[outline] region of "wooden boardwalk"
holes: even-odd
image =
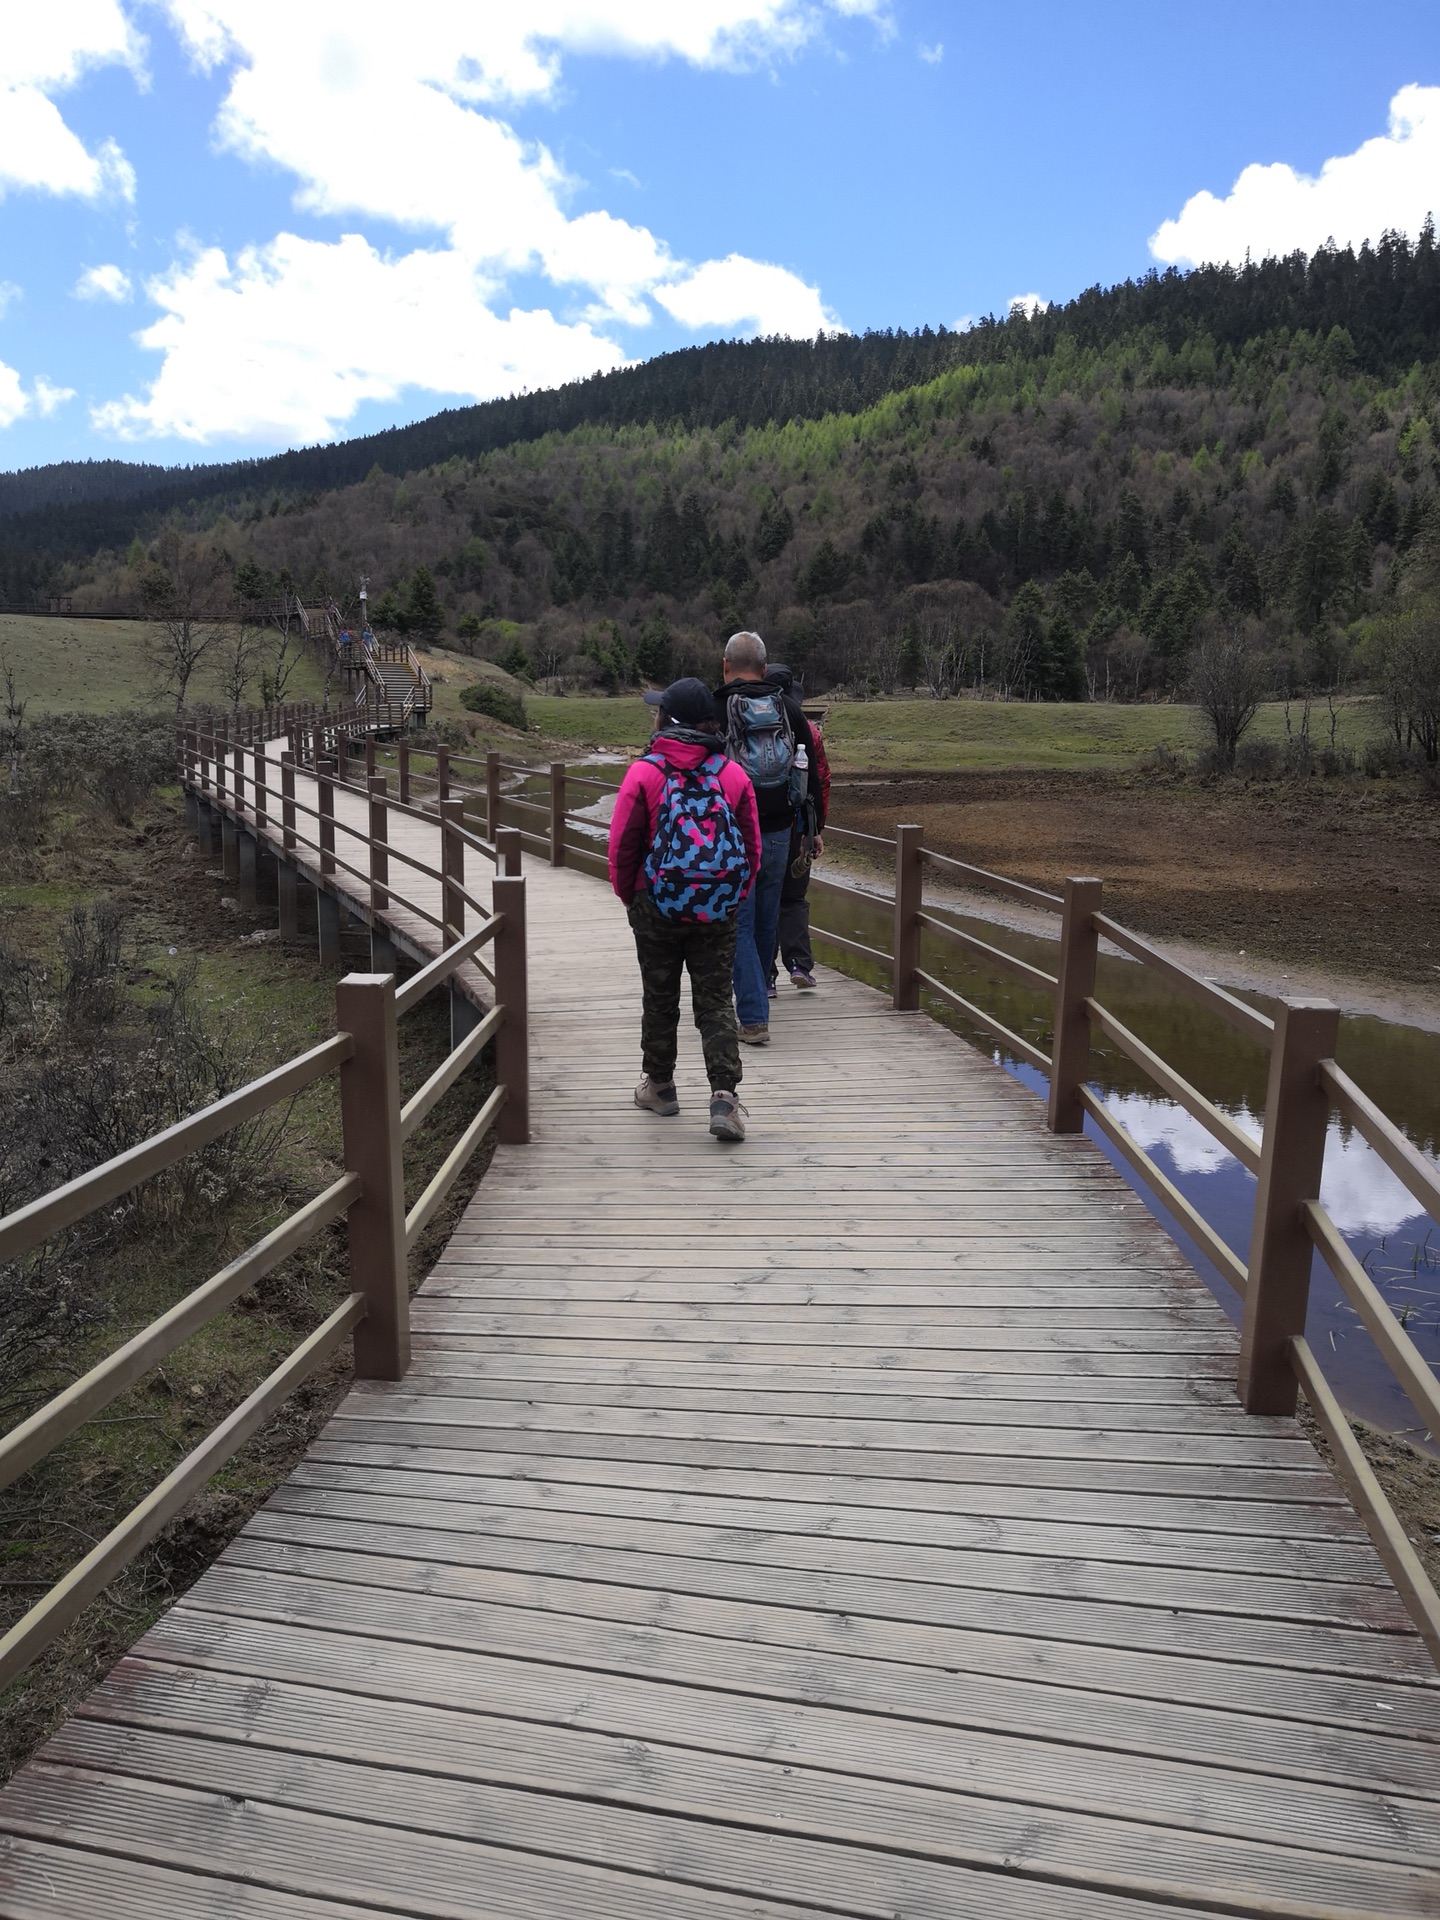
[[[841,1915],[890,1920],[1174,1920],[1174,1915],[1440,1915],[1440,1684],[1358,1521],[1292,1421],[1244,1417],[1234,1401],[1235,1335],[1169,1240],[1088,1142],[1045,1133],[1034,1098],[953,1036],[829,971],[813,997],[784,991],[769,1049],[745,1055],[752,1137],[738,1149],[708,1139],[696,1036],[683,1028],[678,1120],[638,1113],[638,984],[625,917],[593,879],[529,863],[534,1144],[502,1149],[414,1308],[416,1363],[403,1383],[357,1386],[292,1479],[0,1797],[0,1914],[4,1920],[422,1915],[454,1920],[799,1920]]]

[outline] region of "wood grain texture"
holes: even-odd
[[[774,1005],[770,1047],[744,1051],[750,1138],[737,1150],[709,1140],[697,1040],[683,1025],[677,1119],[637,1112],[639,982],[623,914],[593,879],[528,864],[533,1144],[502,1147],[413,1310],[413,1364],[403,1381],[357,1384],[300,1469],[0,1797],[0,1920],[401,1915],[893,1920],[1175,1920],[1175,1915],[1440,1916],[1440,1682],[1356,1516],[1294,1423],[1238,1410],[1235,1331],[1147,1211],[1085,1138],[1046,1133],[1039,1101],[955,1037],[837,974]],[[438,866],[425,826],[396,818],[391,836]],[[415,915],[401,930],[421,950],[432,936]]]

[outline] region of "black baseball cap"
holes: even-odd
[[[645,703],[658,708],[680,726],[699,728],[715,723],[717,716],[711,691],[701,679],[691,677],[676,681],[662,691],[646,691],[643,696]]]

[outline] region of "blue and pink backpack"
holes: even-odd
[[[742,832],[721,786],[720,774],[728,756],[717,751],[692,769],[674,769],[659,753],[644,756],[648,762],[659,767],[666,779],[644,875],[651,899],[662,918],[680,923],[728,922],[738,910],[749,870]]]

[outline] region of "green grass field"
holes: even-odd
[[[962,768],[1125,769],[1157,745],[1191,753],[1206,742],[1205,726],[1194,709],[1185,705],[1028,704],[965,700],[898,699],[836,702],[830,708],[825,732],[832,762],[840,770],[948,771]],[[150,629],[140,622],[0,615],[0,644],[31,712],[166,706],[147,647]],[[461,717],[460,689],[481,674],[499,680],[524,696],[531,721],[550,739],[605,749],[639,749],[649,738],[651,715],[637,692],[614,698],[542,696],[486,665],[439,652],[426,658],[436,677],[436,715]],[[1343,703],[1336,741],[1357,751],[1380,733],[1381,723],[1374,701],[1359,699]],[[206,659],[191,682],[191,702],[223,704],[217,660]],[[313,659],[305,659],[291,684],[291,698],[319,697],[322,679]],[[1284,708],[1278,702],[1262,709],[1250,737],[1284,738]],[[1311,730],[1317,745],[1328,742],[1329,715],[1322,701],[1312,709]],[[1292,705],[1292,724],[1299,725],[1300,708]],[[259,701],[258,674],[250,701]]]
[[[1207,731],[1195,708],[1184,705],[1031,704],[923,699],[833,703],[826,720],[826,742],[833,766],[844,771],[899,769],[942,772],[963,768],[1124,769],[1157,745],[1189,753],[1204,745]],[[641,747],[650,735],[650,713],[636,693],[615,699],[526,697],[527,709],[548,735],[598,748]],[[1357,750],[1379,734],[1380,722],[1372,701],[1354,699],[1341,706],[1336,743]],[[1262,708],[1250,737],[1284,739],[1284,707],[1278,702]],[[1311,710],[1311,733],[1317,745],[1328,743],[1329,714],[1322,702]],[[1291,704],[1292,726],[1300,723],[1300,706]]]
[[[163,707],[171,704],[146,648],[152,631],[147,622],[0,615],[0,649],[14,674],[18,697],[29,702],[29,713],[64,711],[113,711],[129,707]],[[202,661],[190,684],[189,702],[225,704],[215,654]],[[319,697],[322,681],[314,662],[304,659],[286,692],[296,701]],[[248,703],[260,704],[259,668]]]

